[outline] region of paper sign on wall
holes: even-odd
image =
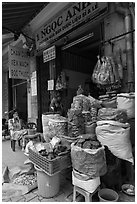
[[[56,53],[55,46],[53,46],[43,51],[43,59],[44,63],[48,61],[52,60],[56,58]]]
[[[31,94],[32,96],[37,95],[37,84],[36,71],[32,73],[31,82]]]
[[[48,80],[48,90],[54,90],[54,80]]]

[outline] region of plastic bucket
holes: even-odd
[[[59,192],[60,184],[60,180],[59,173],[56,174],[51,176],[48,175],[44,172],[37,166],[35,166],[35,168],[37,171],[37,177],[38,191],[39,195],[41,195],[43,197],[49,198],[53,197]]]
[[[98,192],[98,195],[100,202],[117,202],[119,198],[119,194],[118,196],[117,192],[114,191],[114,190],[106,188],[102,189]]]

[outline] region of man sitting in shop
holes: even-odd
[[[25,150],[23,149],[25,145],[25,140],[24,135],[28,134],[27,133],[27,130],[25,129],[20,129],[22,128],[21,125],[21,121],[18,115],[18,113],[15,109],[13,113],[13,118],[11,119],[9,119],[8,124],[9,129],[10,133],[11,145],[12,150],[15,151],[15,147],[16,141],[18,141],[20,146],[20,142],[21,138],[23,142],[22,146],[22,150]]]

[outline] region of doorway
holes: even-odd
[[[49,66],[49,62],[43,63],[43,55],[39,56],[37,56],[37,76],[38,92],[37,90],[38,96],[38,116],[37,127],[38,131],[42,132],[42,114],[43,114],[49,111],[50,95],[48,89],[48,80],[50,79]]]
[[[97,86],[97,85],[93,83],[91,78],[92,76],[93,71],[98,59],[97,56],[99,55],[103,55],[103,51],[100,43],[103,38],[102,29],[103,26],[100,22],[99,24],[95,26],[91,29],[91,28],[86,32],[78,37],[75,38],[66,45],[61,48],[62,52],[62,69],[65,73],[68,79],[68,94],[66,98],[66,100],[67,104],[66,109],[70,108],[70,104],[72,103],[73,98],[76,94],[79,85],[82,85],[83,91],[84,89],[84,94],[88,96],[89,92],[92,97],[97,98],[100,94],[100,90]]]
[[[28,118],[27,113],[27,80],[18,79],[14,79],[12,82],[12,86],[13,98],[13,108],[16,108],[19,114],[19,117],[25,121],[27,122],[27,116]]]

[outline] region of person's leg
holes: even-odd
[[[22,139],[22,151],[26,150],[25,149],[25,136],[23,134]]]
[[[11,138],[11,150],[12,148],[12,144],[13,140]]]
[[[20,142],[20,138],[18,141],[19,148],[21,146]]]
[[[16,140],[12,140],[12,149],[15,153],[15,148]]]

